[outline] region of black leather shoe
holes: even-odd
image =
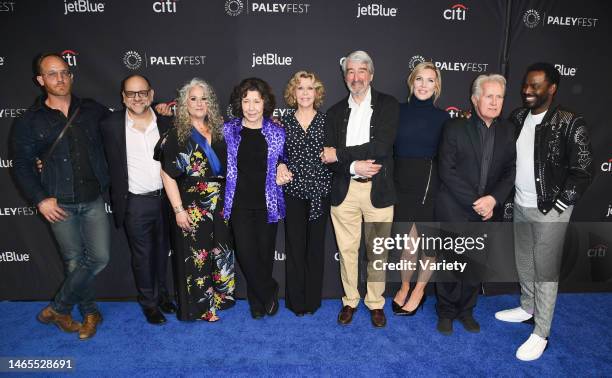
[[[252,318],[258,320],[256,319],[260,319],[264,318],[265,314],[265,312],[261,311],[255,310],[251,308],[250,310]]]
[[[414,316],[419,309],[419,308],[423,308],[424,302],[425,304],[426,297],[424,294],[420,302],[415,309],[411,311],[405,310],[401,307],[396,311],[395,307],[394,310],[394,315],[403,316]],[[393,302],[393,305],[397,305],[396,302]]]
[[[156,325],[160,325],[166,323],[166,319],[164,315],[156,308],[143,308],[143,312],[146,318],[148,323]]]
[[[453,330],[452,319],[444,318],[439,318],[437,324],[437,331],[443,335],[448,336],[452,334]]]
[[[177,312],[177,307],[172,301],[168,300],[163,302],[162,301],[159,305],[159,309],[160,307],[161,311],[167,314],[173,314]]]
[[[279,288],[279,287],[278,283],[275,289],[271,303],[268,305],[266,305],[266,313],[270,316],[271,316],[275,315],[278,311],[279,307],[278,296]]]
[[[464,316],[458,319],[461,324],[462,324],[466,331],[474,333],[476,333],[480,332],[480,326],[478,322],[470,315],[466,316]]]
[[[375,310],[370,310],[371,316],[371,322],[374,327],[378,328],[382,328],[386,326],[386,317],[383,309],[373,309]]]
[[[353,316],[353,315],[357,308],[353,308],[347,305],[346,305],[344,306],[343,306],[339,314],[338,313],[338,318],[337,320],[339,324],[343,325],[347,325],[351,323]]]

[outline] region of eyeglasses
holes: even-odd
[[[68,70],[64,70],[60,71],[52,71],[45,73],[42,74],[42,76],[56,80],[60,77],[65,78],[67,78],[72,77],[73,73]]]
[[[123,92],[127,98],[134,98],[138,96],[140,98],[144,98],[148,96],[150,92],[150,89],[146,89],[148,90],[134,91],[125,91]]]

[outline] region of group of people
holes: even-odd
[[[321,304],[325,232],[330,215],[339,249],[341,282],[345,291],[337,321],[341,326],[351,323],[359,302],[359,251],[363,226],[368,264],[365,302],[374,327],[385,327],[385,272],[374,268],[374,261],[387,260],[387,252],[375,253],[369,240],[390,235],[393,221],[409,227],[404,231],[414,238],[424,229],[420,222],[487,222],[501,220],[507,198],[514,203],[516,263],[521,283],[521,307],[496,313],[496,319],[513,322],[535,320],[535,330],[516,353],[521,360],[538,359],[546,346],[556,298],[563,239],[573,206],[587,187],[591,176],[591,150],[584,118],[552,103],[561,77],[552,65],[538,62],[527,69],[521,92],[524,105],[504,121],[501,116],[507,80],[499,74],[482,74],[475,79],[471,90],[472,116],[453,119],[434,105],[442,90],[441,72],[431,61],[418,64],[408,76],[409,101],[400,105],[394,97],[373,89],[374,63],[366,51],[353,51],[341,63],[348,94],[325,113],[320,110],[326,91],[317,74],[300,70],[291,77],[284,92],[285,103],[294,110],[278,120],[272,118],[276,100],[268,83],[258,78],[243,79],[233,90],[230,101],[235,117],[224,123],[215,92],[208,82],[195,78],[180,88],[174,115],[166,103],[153,108],[154,91],[147,77],[132,74],[122,81],[121,90],[125,111],[112,113],[94,101],[75,97],[71,90],[73,76],[66,62],[57,54],[44,54],[38,59],[36,79],[45,92],[16,123],[12,139],[16,182],[50,224],[65,265],[66,278],[49,306],[39,312],[38,319],[85,339],[92,337],[103,318],[94,301],[93,280],[109,261],[110,227],[103,206],[108,187],[116,226],[124,228],[129,241],[139,303],[148,322],[159,325],[167,321],[163,313],[176,313],[180,320],[218,321],[221,312],[235,304],[234,254],[245,276],[250,314],[255,320],[278,313],[279,286],[272,276],[278,222],[284,219],[286,255],[286,307],[298,316],[315,313]],[[460,278],[449,282],[436,282],[438,332],[450,336],[455,318],[470,332],[481,329],[472,314],[480,284]],[[393,314],[411,317],[423,304],[431,271],[405,271],[392,303]],[[165,281],[170,245],[174,251],[175,305],[171,300]],[[434,258],[407,248],[402,251],[401,259]],[[73,305],[78,305],[83,317],[82,325],[71,317]],[[419,274],[412,287],[412,274]]]

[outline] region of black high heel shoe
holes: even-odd
[[[392,310],[395,315],[399,314],[403,311],[402,308],[403,306],[399,304],[393,299],[392,302]]]
[[[405,310],[404,309],[400,307],[398,312],[393,311],[395,315],[402,316],[414,316],[419,309],[420,308],[424,309],[424,304],[426,299],[426,295],[424,293],[423,296],[421,300],[415,309],[411,311]]]

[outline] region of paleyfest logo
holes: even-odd
[[[478,73],[487,71],[488,63],[466,62],[437,61],[433,59],[426,59],[421,55],[414,55],[409,61],[408,66],[410,70],[413,70],[417,65],[426,61],[432,61],[439,70],[444,71],[470,72],[474,72]]]
[[[135,70],[141,67],[142,62],[142,58],[140,54],[136,51],[130,50],[125,53],[123,57],[123,62],[126,67],[132,70]]]
[[[411,72],[418,64],[423,63],[426,61],[424,57],[420,55],[415,55],[409,60],[408,64],[408,68],[409,68]]]
[[[595,28],[597,25],[598,18],[580,17],[547,15],[543,11],[541,16],[537,10],[529,9],[523,14],[523,22],[527,27],[532,29],[537,27],[538,25],[547,26],[573,27],[580,28]]]
[[[307,3],[297,3],[275,2],[250,2],[246,1],[247,7],[245,8],[243,0],[226,0],[224,5],[225,13],[229,16],[237,16],[242,14],[243,10],[247,9],[247,14],[252,13],[279,14],[307,14],[311,4]]]

